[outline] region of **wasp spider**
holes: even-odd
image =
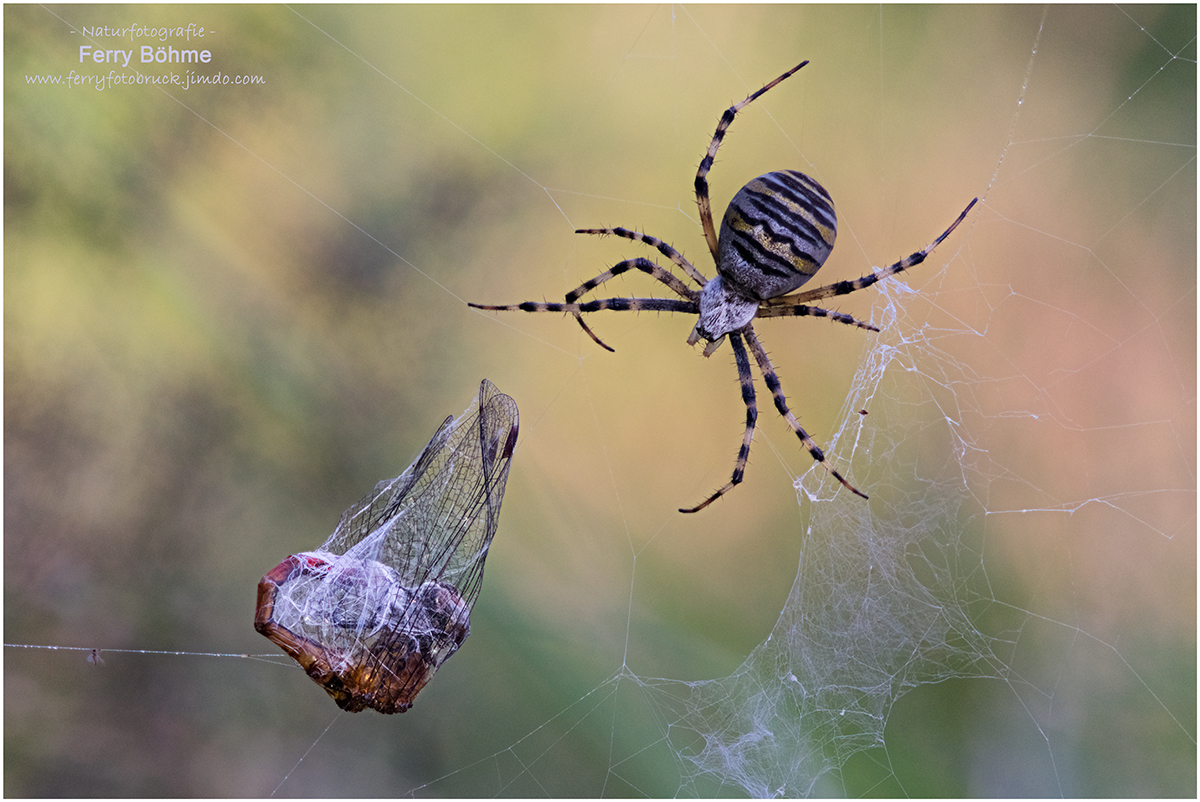
[[[602,310],[679,312],[699,315],[687,341],[689,345],[705,339],[704,356],[710,356],[727,336],[733,349],[746,411],[746,427],[730,481],[695,507],[679,510],[690,514],[706,507],[742,481],[757,419],[756,399],[747,347],[755,360],[777,408],[813,458],[850,491],[863,498],[868,497],[849,483],[832,465],[788,408],[778,377],[751,323],[756,318],[802,316],[823,317],[875,332],[878,328],[841,313],[810,305],[812,301],[849,294],[921,263],[962,221],[978,199],[974,199],[958,217],[931,245],[885,268],[854,280],[845,280],[800,293],[788,295],[809,280],[829,257],[836,237],[836,214],[830,194],[813,178],[794,170],[769,172],[749,182],[733,197],[723,217],[719,239],[712,218],[707,177],[725,134],[740,110],[806,65],[806,60],[724,112],[695,177],[695,191],[705,240],[716,264],[717,275],[709,281],[676,249],[660,239],[624,228],[582,229],[575,233],[618,236],[651,246],[685,272],[700,287],[699,291],[656,263],[641,257],[621,262],[566,294],[565,303],[533,302],[499,306],[468,304],[475,309],[538,312],[570,312],[597,344],[612,352],[583,321],[581,314]],[[631,270],[644,272],[670,289],[680,298],[608,298],[579,303],[580,298],[612,278]]]

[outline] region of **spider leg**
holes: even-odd
[[[650,260],[639,257],[634,259],[622,261],[566,294],[564,304],[528,302],[516,305],[492,306],[469,303],[470,307],[489,310],[556,311],[570,312],[588,335],[598,344],[610,352],[615,350],[603,342],[582,319],[581,313],[606,309],[620,311],[637,310],[660,311],[686,311],[698,313],[699,293],[689,288],[676,276]],[[606,299],[580,304],[576,303],[581,296],[617,276],[634,269],[645,273],[668,287],[685,300],[663,299]],[[627,238],[660,243],[682,260],[682,256],[656,238],[638,234]],[[632,235],[637,233],[620,229],[613,232],[622,231]],[[630,302],[626,306],[619,302]]]
[[[695,179],[695,191],[705,239],[715,260],[718,256],[718,238],[712,217],[707,176],[713,164],[715,156],[729,127],[740,110],[809,63],[806,60],[778,77],[740,102],[732,106],[723,113],[705,155],[701,160]]]
[[[660,298],[611,298],[597,299],[583,303],[564,303],[528,301],[509,305],[487,305],[468,303],[471,308],[492,311],[508,311],[588,313],[604,310],[621,311],[642,311],[675,312],[698,314],[698,302]]]
[[[632,269],[636,269],[648,274],[688,301],[698,301],[699,294],[689,288],[673,274],[651,261],[641,257],[621,262],[567,294],[565,298],[567,303],[574,303],[583,295],[612,278]],[[616,350],[601,341],[584,321],[579,312],[574,312],[573,316],[586,333],[600,346],[611,352]],[[664,242],[655,238],[642,235],[623,229],[619,230],[625,234],[634,235],[627,238],[638,240],[652,240],[659,243],[682,260],[682,256]],[[694,268],[683,259],[685,265],[694,272]],[[584,233],[595,233],[590,230]],[[608,230],[599,230],[603,233]]]
[[[496,306],[467,303],[471,308],[505,311],[562,311],[571,313],[586,333],[598,344],[610,352],[615,350],[598,338],[582,319],[581,313],[606,309],[618,310],[683,311],[698,313],[699,293],[689,288],[676,276],[650,260],[640,257],[620,262],[566,294],[564,304],[525,302],[521,304]],[[670,299],[609,299],[581,304],[575,303],[581,296],[611,279],[633,269],[643,272],[665,285],[685,300],[677,301]],[[669,255],[673,254],[686,265],[695,276],[700,275],[678,252],[660,240],[623,229],[612,229],[613,233],[632,239],[661,244],[660,250]],[[646,302],[642,305],[624,306],[616,303],[623,300],[633,302]],[[587,233],[608,233],[608,229],[584,232]]]
[[[658,265],[642,257],[619,262],[596,277],[584,283],[566,295],[566,303],[574,303],[583,295],[613,278],[633,269],[643,272],[665,285],[686,301],[699,301],[699,293],[689,288],[676,276]]]
[[[822,451],[800,425],[788,407],[777,375],[761,343],[749,324],[742,331],[763,375],[765,383],[772,394],[777,410],[787,421],[814,459],[825,467],[842,485],[855,494],[865,499],[869,497],[851,485],[826,459]]]
[[[787,296],[782,296],[773,300],[778,303],[804,303],[815,300],[848,294],[868,287],[883,279],[901,272],[922,263],[933,250],[954,231],[977,202],[977,198],[972,200],[954,222],[929,246],[887,267],[855,280],[847,280]]]
[[[743,400],[746,407],[746,426],[741,446],[740,446],[731,480],[698,505],[689,509],[680,508],[679,512],[692,513],[700,511],[729,491],[742,481],[749,454],[757,417],[756,397],[748,358],[739,332],[730,332],[728,336],[735,356]],[[748,325],[743,331],[752,331]]]
[[[849,315],[818,307],[799,304],[782,304],[772,303],[780,299],[771,299],[760,306],[755,318],[798,316],[826,317],[839,322],[868,330],[878,332],[880,328],[860,321]]]
[[[653,247],[681,268],[702,287],[707,283],[705,277],[678,251],[669,244],[653,236],[620,227],[615,228],[587,229],[578,229],[574,233],[598,235],[613,235],[644,243]]]
[[[585,333],[586,333],[600,346],[611,353],[616,351],[614,348],[608,345],[599,338],[590,328],[579,313],[574,313],[574,317]]]
[[[518,304],[504,305],[486,305],[467,303],[472,308],[493,311],[560,312],[572,313],[594,341],[610,352],[615,350],[599,339],[578,315],[602,310],[623,311],[642,311],[675,312],[698,314],[699,302],[659,298],[612,298],[610,299],[598,299],[584,303],[523,302]]]

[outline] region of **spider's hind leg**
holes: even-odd
[[[839,281],[820,287],[771,300],[777,303],[786,303],[802,305],[814,300],[845,295],[867,288],[884,279],[900,273],[923,263],[930,253],[957,228],[977,202],[977,198],[972,200],[951,225],[932,243],[921,251],[916,252],[885,268],[880,269],[858,279]]]

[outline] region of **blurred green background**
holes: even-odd
[[[976,451],[962,455],[965,530],[982,551],[962,582],[981,630],[1009,644],[1004,679],[948,681],[909,693],[889,712],[886,747],[856,757],[819,792],[876,795],[1196,795],[1196,162],[1196,7],[372,6],[5,6],[5,90],[5,642],[108,649],[98,668],[82,652],[5,648],[4,793],[17,796],[283,796],[739,794],[736,784],[682,785],[660,706],[636,677],[689,681],[728,676],[771,630],[797,573],[810,501],[791,486],[812,464],[764,397],[747,482],[699,516],[677,514],[728,479],[745,418],[728,347],[706,360],[683,345],[692,321],[653,314],[592,316],[609,355],[560,315],[475,314],[464,303],[555,299],[619,259],[650,254],[625,241],[574,236],[575,227],[633,226],[672,242],[711,276],[691,191],[695,168],[723,109],[804,58],[812,63],[738,116],[710,177],[717,213],[747,179],[772,169],[801,169],[819,178],[839,204],[839,244],[819,280],[855,277],[928,244],[976,194],[981,205],[909,282],[922,293],[905,326],[934,326],[930,395],[954,398],[955,425]],[[121,649],[264,654],[274,648],[252,630],[256,582],[286,555],[319,546],[348,505],[408,464],[444,417],[464,409],[484,376],[519,402],[522,435],[470,638],[403,717],[344,714],[295,666],[252,659],[124,653]],[[205,26],[210,72],[264,77],[258,85],[66,88],[28,83],[26,75],[109,72],[77,60],[84,26]],[[864,333],[806,319],[759,325],[798,418],[828,446],[864,345]],[[920,483],[872,472],[887,459],[842,445],[830,454],[872,493],[920,496]],[[904,402],[877,395],[865,425],[905,417]],[[658,292],[634,276],[611,282],[612,296]],[[873,298],[853,296],[836,308],[866,318]],[[132,49],[147,42],[106,39],[94,44]]]

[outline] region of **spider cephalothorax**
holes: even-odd
[[[583,321],[581,314],[607,309],[617,311],[640,310],[691,313],[699,317],[687,340],[690,345],[705,339],[704,356],[710,356],[728,335],[733,350],[747,412],[745,432],[730,481],[698,505],[680,512],[697,512],[742,482],[757,417],[756,400],[747,347],[755,360],[777,408],[815,460],[851,492],[866,498],[831,465],[788,408],[777,375],[751,324],[756,317],[817,316],[877,332],[877,328],[845,314],[810,305],[812,301],[852,293],[921,263],[962,221],[978,199],[972,200],[950,227],[929,246],[870,275],[788,295],[808,281],[827,260],[836,239],[836,214],[831,196],[816,180],[795,170],[769,172],[747,183],[732,199],[722,221],[719,238],[712,217],[707,177],[727,130],[740,110],[807,64],[806,60],[725,111],[696,173],[695,190],[705,240],[716,264],[717,276],[708,281],[679,251],[660,239],[624,228],[582,229],[576,233],[617,236],[651,245],[677,266],[701,288],[695,291],[676,275],[643,257],[623,261],[566,294],[565,303],[531,302],[501,306],[469,304],[478,309],[570,312],[596,343],[611,351]],[[680,298],[608,298],[579,303],[579,298],[610,279],[631,269],[647,273]]]

